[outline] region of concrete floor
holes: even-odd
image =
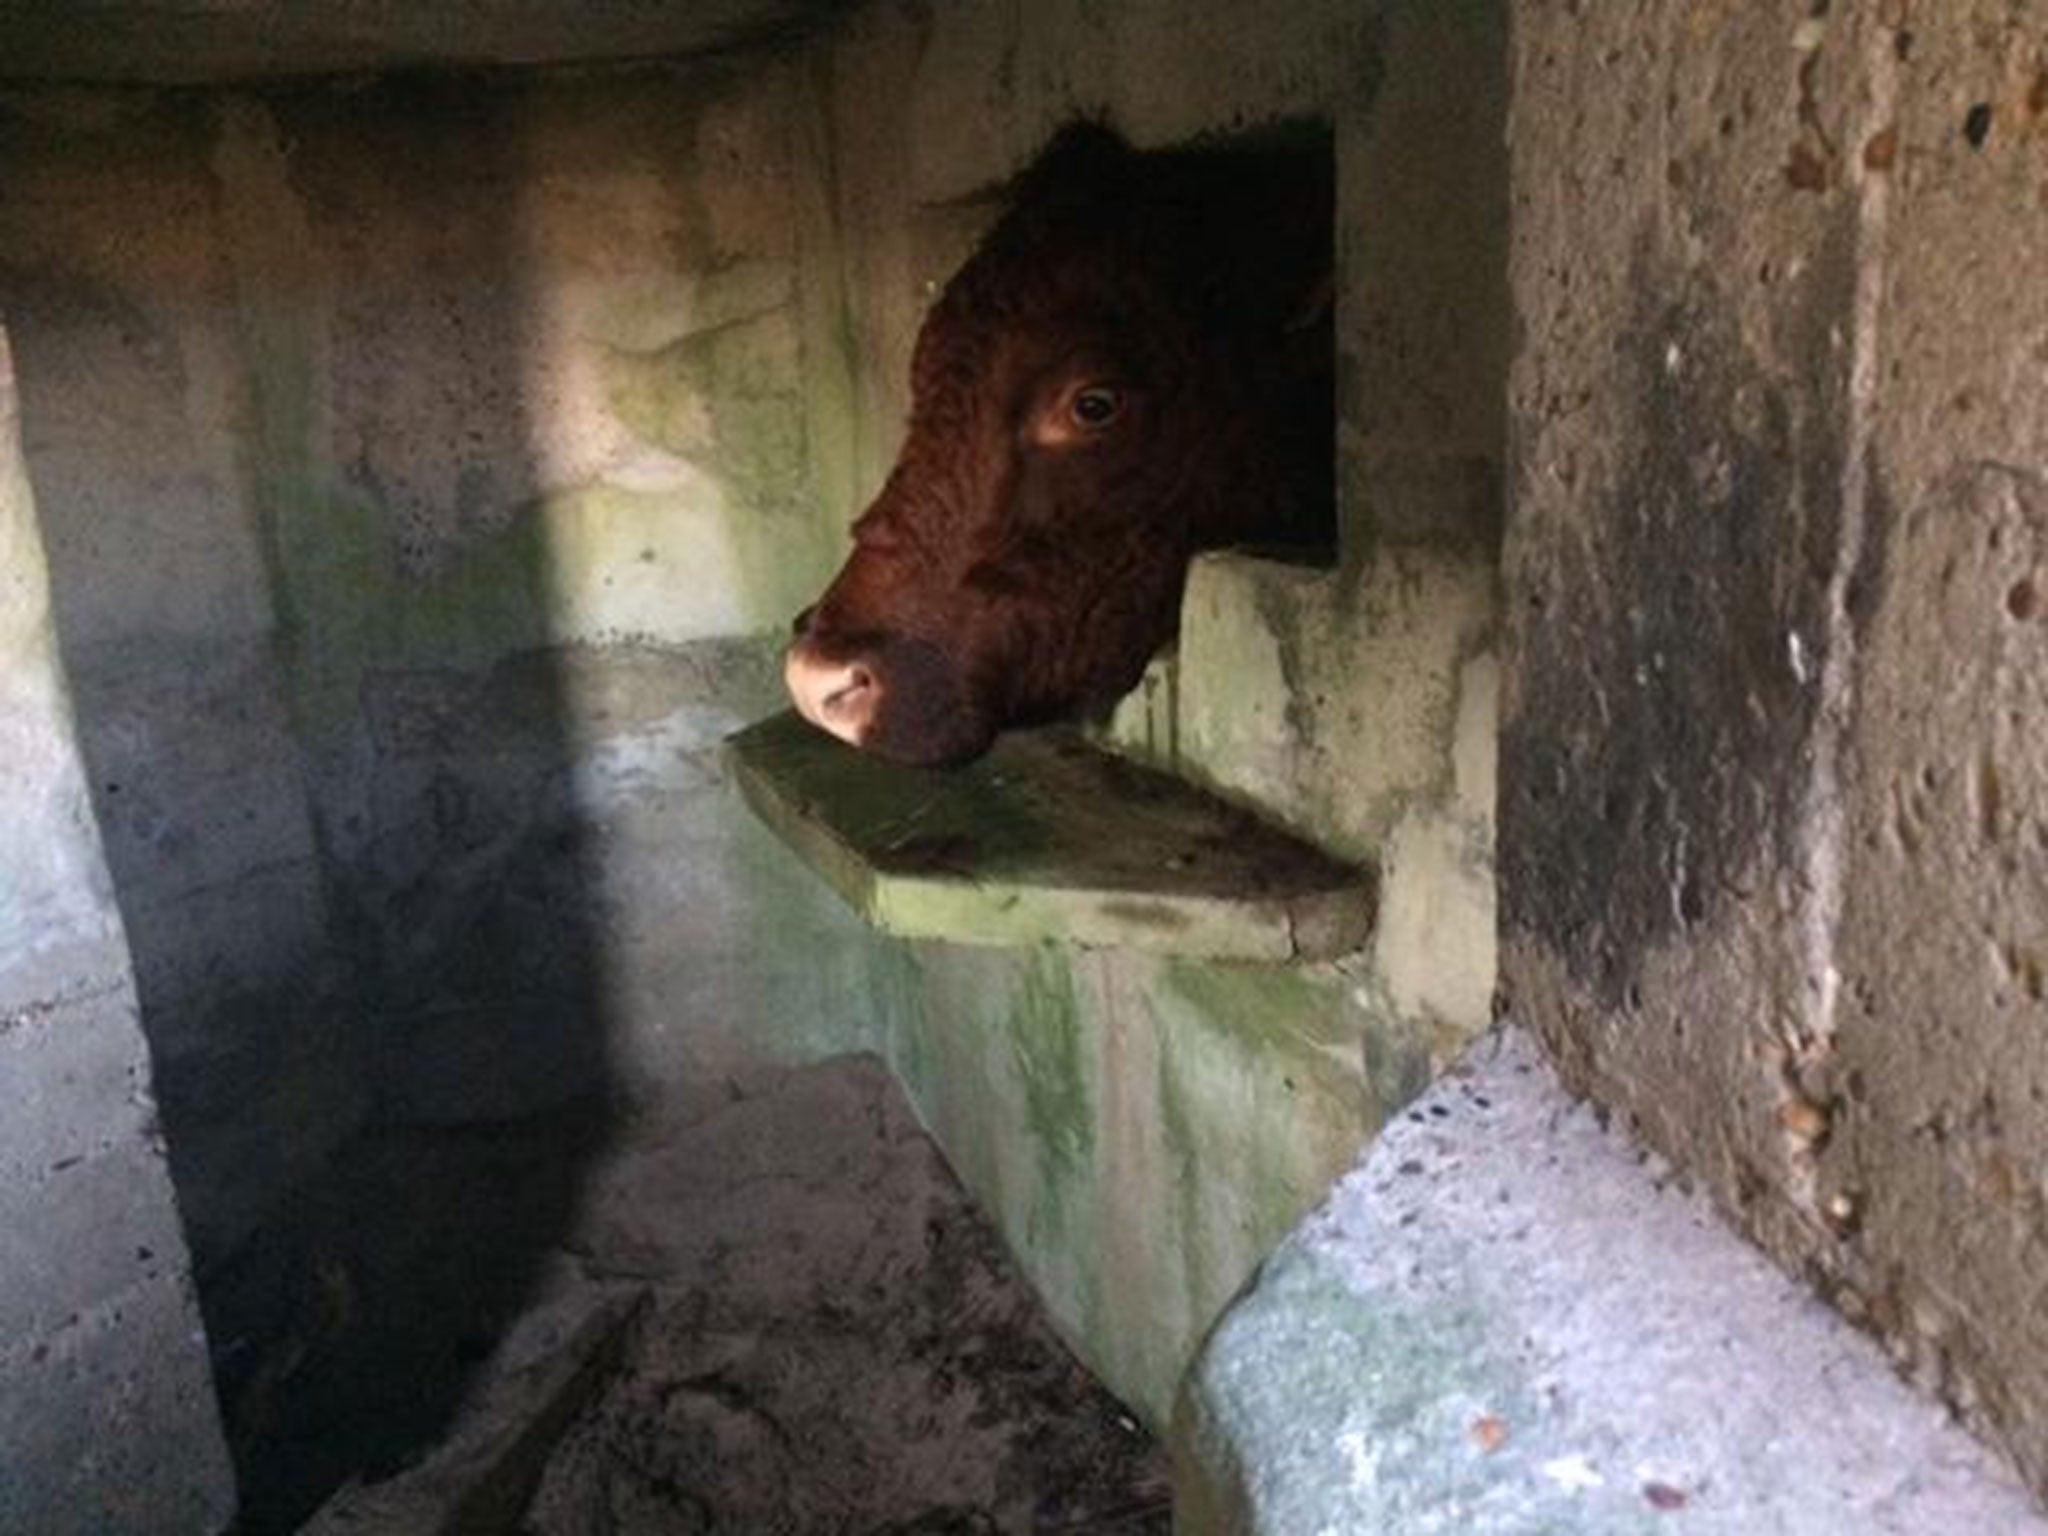
[[[745,1531],[757,1536],[810,1533],[1167,1533],[1172,1520],[1164,1454],[1126,1411],[1064,1350],[988,1224],[917,1125],[894,1079],[873,1058],[849,1057],[732,1083],[627,1129],[588,1181],[567,1239],[434,1448],[382,1483],[343,1489],[306,1529],[322,1536],[373,1530],[388,1536],[456,1528],[489,1508],[488,1526],[544,1536]]]

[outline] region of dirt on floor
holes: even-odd
[[[1171,1526],[1166,1458],[1140,1425],[1064,1348],[997,1237],[915,1121],[895,1080],[872,1058],[852,1057],[730,1084],[628,1129],[591,1170],[574,1219],[521,1319],[507,1330],[437,1447],[388,1480],[343,1489],[307,1529],[320,1535],[503,1530],[545,1536],[978,1536],[988,1533],[1092,1533],[1096,1536],[1163,1536]]]
[[[1064,1349],[986,1222],[913,1119],[896,1083],[872,1058],[850,1058],[778,1076],[687,1125],[656,1129],[611,1166],[593,1194],[577,1257],[595,1278],[646,1281],[654,1295],[613,1376],[550,1457],[525,1519],[532,1536],[671,1536],[681,1533],[882,1533],[1167,1532],[1171,1520],[1163,1457],[1133,1419]]]

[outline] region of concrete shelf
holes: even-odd
[[[1371,933],[1377,890],[1373,871],[1343,863],[1179,779],[1129,763],[1061,730],[1011,733],[977,763],[951,771],[905,768],[854,752],[785,713],[730,737],[727,747],[743,794],[756,814],[877,928],[903,937],[1011,945],[1053,940],[1087,946],[1121,946],[1209,959],[1275,962],[1326,960],[1362,947]]]

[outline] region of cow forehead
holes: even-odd
[[[925,335],[946,346],[991,349],[1004,344],[1029,346],[1035,339],[1055,344],[1078,333],[1100,332],[1127,321],[1138,311],[1158,312],[1157,300],[1175,284],[1146,251],[1111,228],[1071,225],[1022,237],[1000,224],[989,240],[951,279],[926,321]]]
[[[1158,356],[1182,349],[1177,327],[1141,304],[1109,304],[1073,297],[1030,305],[957,303],[932,311],[914,353],[912,385],[913,409],[939,427],[965,428],[991,420],[1008,422],[1044,395],[1092,378],[1128,384],[1147,382]]]

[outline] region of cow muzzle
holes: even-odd
[[[799,713],[813,725],[844,742],[892,761],[915,766],[938,766],[965,762],[988,749],[1000,722],[988,698],[976,692],[949,651],[918,637],[889,633],[850,637],[812,631],[795,640],[784,655],[784,684]]]
[[[785,655],[784,678],[787,691],[799,714],[813,725],[851,746],[861,746],[874,720],[881,691],[873,668],[862,661],[836,661],[820,656],[814,647],[801,639],[791,645]]]

